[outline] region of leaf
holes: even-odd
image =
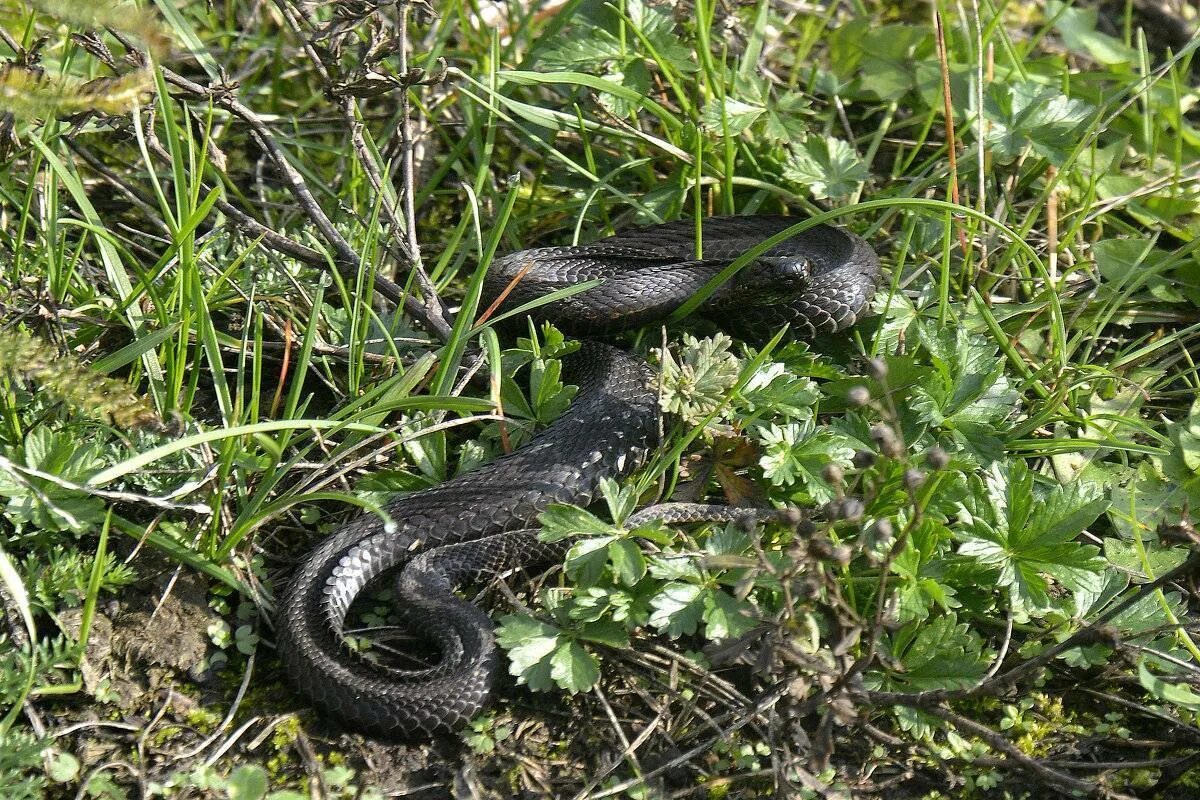
[[[703,617],[705,606],[702,587],[695,584],[673,582],[665,585],[660,592],[651,599],[650,603],[653,610],[649,622],[655,627],[666,630],[667,634],[672,638],[695,633]]]
[[[1059,0],[1050,0],[1046,9],[1046,17],[1055,19],[1054,28],[1062,37],[1064,43],[1071,51],[1091,56],[1095,61],[1108,65],[1133,63],[1137,55],[1137,51],[1116,38],[1097,30],[1098,10],[1094,8],[1067,6]]]
[[[785,364],[778,362],[769,362],[758,369],[750,378],[741,392],[741,398],[751,412],[771,413],[797,419],[811,419],[814,406],[821,396],[815,382],[809,378],[794,375]]]
[[[914,406],[928,422],[940,425],[949,419],[991,423],[1001,422],[1013,413],[1018,395],[1004,375],[1004,360],[998,353],[998,346],[990,339],[969,333],[960,326],[937,327],[928,322],[917,324],[918,338],[928,353],[940,382],[924,382],[916,388]]]
[[[560,687],[573,694],[591,689],[599,680],[599,666],[595,657],[575,641],[564,641],[557,648],[551,657],[551,676]]]
[[[553,421],[567,408],[575,394],[577,388],[565,386],[561,380],[562,362],[556,359],[552,360],[535,359],[532,363],[530,377],[530,393],[537,422],[544,425]]]
[[[623,523],[633,511],[637,503],[637,495],[632,486],[620,486],[618,482],[609,477],[602,478],[599,487],[601,496],[605,499],[610,516],[616,522]]]
[[[1013,607],[1019,617],[1041,616],[1052,607],[1047,576],[1052,577],[1069,590],[1083,594],[1098,591],[1106,564],[1095,546],[1076,542],[1077,535],[1109,507],[1109,501],[1100,487],[1086,480],[1077,480],[1068,486],[1055,486],[1040,499],[1034,493],[1034,474],[1019,460],[1006,466],[997,463],[989,469],[985,480],[973,479],[973,495],[961,506],[968,520],[966,531],[961,533],[958,554],[998,570],[997,585],[1008,589]]]
[[[609,620],[598,620],[580,626],[577,632],[579,638],[615,648],[629,647],[629,634],[624,626]]]
[[[803,115],[810,107],[809,99],[797,93],[787,93],[767,105],[767,114],[763,132],[768,141],[775,144],[787,144],[804,139],[808,127]]]
[[[893,658],[900,663],[901,670],[887,670],[885,683],[894,690],[919,691],[934,689],[961,689],[973,687],[986,673],[989,659],[982,654],[982,639],[964,623],[958,623],[956,615],[946,614],[929,621],[912,623],[884,640]]]
[[[573,30],[569,35],[557,37],[553,46],[539,53],[536,58],[536,62],[539,66],[551,71],[565,71],[574,70],[597,71],[602,69],[607,63],[620,60],[625,55],[619,40],[607,32],[590,26],[584,26]]]
[[[80,770],[80,762],[72,753],[56,750],[47,750],[46,755],[46,771],[51,780],[58,783],[64,783],[75,780]]]
[[[608,548],[608,557],[611,562],[615,579],[625,586],[631,587],[637,584],[645,575],[647,571],[646,561],[640,549],[635,542],[627,538],[622,538],[612,542]]]
[[[816,199],[831,198],[835,199],[847,197],[857,189],[858,184],[868,179],[869,174],[864,164],[848,143],[835,137],[809,136],[801,146],[793,147],[783,170],[784,178],[808,188]]]
[[[647,57],[660,59],[670,64],[676,71],[687,74],[695,72],[699,69],[693,49],[685,45],[675,33],[675,22],[669,8],[660,4],[653,5],[642,0],[625,0],[625,11],[632,23],[637,27],[653,49],[653,53],[644,53]]]
[[[723,403],[730,388],[736,383],[740,370],[737,358],[729,350],[733,339],[722,333],[701,340],[685,333],[680,361],[676,362],[669,350],[662,351],[662,393],[660,404],[665,412],[679,416],[686,422],[699,423]]]
[[[797,483],[803,484],[813,502],[823,503],[833,499],[837,493],[821,474],[831,462],[848,468],[854,453],[854,446],[846,436],[830,428],[818,428],[811,419],[804,422],[762,427],[755,429],[763,445],[764,453],[759,462],[765,476],[776,486],[790,486]]]
[[[720,134],[724,133],[731,137],[739,135],[766,113],[766,107],[743,102],[727,96],[722,104],[720,98],[712,98],[702,109],[700,119],[702,127],[710,131]]]
[[[103,521],[104,501],[83,491],[77,490],[0,465],[0,495],[10,498],[3,514],[20,530],[30,527],[52,532],[61,531],[85,533]],[[84,442],[65,432],[55,432],[44,426],[37,426],[30,430],[20,448],[8,448],[8,457],[14,463],[55,476],[70,483],[83,484],[105,463],[101,460],[102,444],[95,440]]]
[[[1163,268],[1171,259],[1171,254],[1164,250],[1153,246],[1153,242],[1146,238],[1102,239],[1091,246],[1098,271],[1106,281],[1122,289],[1144,285],[1153,297],[1164,302],[1178,303],[1187,301],[1188,297],[1177,285],[1181,282],[1173,275],[1166,275]]]
[[[561,630],[526,615],[515,614],[502,617],[496,632],[497,643],[508,652],[510,663],[509,672],[518,679],[518,684],[526,684],[534,691],[545,691],[553,688],[552,667],[549,656],[559,647]]]
[[[1081,101],[1066,97],[1056,88],[1029,82],[1014,81],[993,84],[985,97],[984,115],[990,123],[986,130],[985,142],[993,156],[1002,163],[1012,162],[1028,147],[1059,165],[1065,163],[1068,152],[1078,139],[1079,131],[1093,117],[1094,109]]]
[[[593,536],[580,539],[571,545],[565,560],[565,570],[570,579],[581,586],[592,586],[598,582],[608,562],[610,544],[617,540],[617,536]]]
[[[1200,696],[1187,683],[1170,683],[1152,674],[1145,665],[1145,660],[1138,660],[1138,679],[1142,686],[1154,696],[1159,699],[1192,712],[1200,712]]]
[[[547,542],[556,542],[573,536],[614,536],[621,533],[620,529],[579,507],[565,504],[552,504],[538,516],[541,527],[539,538]]]
[[[753,605],[743,600],[739,600],[719,588],[705,591],[703,620],[705,624],[705,637],[711,640],[718,640],[737,637],[755,627],[760,621]]]
[[[997,435],[997,428],[1014,413],[1020,395],[1004,373],[1005,363],[993,341],[967,332],[960,326],[940,328],[924,321],[916,323],[916,331],[934,369],[924,374],[913,388],[909,404],[918,419],[943,429],[951,439],[945,445],[981,465],[991,464],[1003,455],[1003,444]]]
[[[262,767],[251,765],[244,765],[235,769],[230,776],[227,789],[230,800],[258,800],[264,796],[268,788],[266,771]]]

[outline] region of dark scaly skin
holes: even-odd
[[[641,359],[601,343],[587,342],[568,362],[568,380],[579,385],[577,398],[562,416],[517,452],[435,487],[394,499],[386,508],[396,527],[388,531],[376,515],[363,515],[320,544],[302,563],[282,598],[277,620],[277,647],[290,681],[319,709],[354,729],[387,735],[431,733],[461,726],[485,708],[499,661],[490,620],[483,611],[454,595],[454,588],[523,566],[532,567],[561,559],[567,545],[540,543],[533,528],[538,514],[552,503],[590,504],[603,478],[630,475],[659,444],[660,418],[652,373]],[[799,221],[782,217],[718,217],[703,221],[703,259],[695,259],[693,221],[632,229],[588,245],[525,250],[496,260],[484,284],[484,303],[491,303],[523,268],[530,267],[499,308],[502,312],[562,287],[599,277],[604,284],[538,310],[538,316],[577,334],[618,332],[666,317],[730,262],[761,241]],[[861,238],[837,228],[819,225],[777,246],[746,268],[701,307],[701,312],[739,330],[762,333],[788,322],[801,336],[843,330],[856,322],[871,298],[879,270],[875,254]],[[341,640],[346,616],[353,599],[383,574],[399,569],[397,588],[409,626],[429,636],[440,652],[441,661],[431,669],[406,671],[373,664],[351,652]]]

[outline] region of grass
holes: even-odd
[[[1198,169],[1194,37],[1141,2],[854,4],[584,2],[491,8],[462,0],[426,7],[303,7],[284,1],[258,6],[161,3],[118,17],[73,3],[0,4],[3,103],[17,115],[0,126],[0,532],[0,794],[6,797],[272,797],[447,796],[678,797],[1186,797],[1200,779],[1200,658],[1193,582],[1200,544],[1188,513],[1200,500]],[[561,571],[480,588],[512,667],[495,706],[459,735],[434,743],[381,743],[333,730],[286,690],[271,645],[274,596],[302,551],[357,512],[378,513],[387,494],[430,486],[521,444],[569,401],[557,364],[572,345],[553,329],[510,338],[479,298],[493,256],[529,246],[587,241],[630,225],[721,213],[785,213],[855,229],[879,251],[886,271],[872,317],[834,341],[743,346],[681,311],[665,335],[650,328],[622,340],[661,369],[668,439],[649,466],[596,507],[548,513],[545,536],[579,536]],[[796,515],[765,528],[625,526],[631,507],[667,497],[795,507]],[[360,603],[358,640],[394,621],[386,592]],[[210,639],[204,664],[171,664],[172,638],[190,630]]]

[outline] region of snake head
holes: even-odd
[[[730,299],[749,300],[758,305],[783,302],[807,288],[812,277],[812,262],[803,256],[793,255],[764,255],[749,264],[735,279]]]

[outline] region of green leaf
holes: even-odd
[[[766,113],[767,109],[763,106],[747,103],[727,96],[722,104],[720,98],[713,98],[706,103],[701,112],[700,119],[702,127],[717,134],[725,133],[731,137],[739,135]]]
[[[1075,540],[1081,531],[1108,508],[1109,502],[1102,488],[1085,480],[1077,480],[1068,486],[1055,486],[1040,499],[1034,493],[1034,474],[1019,460],[1007,466],[997,464],[988,470],[985,481],[973,479],[973,493],[961,506],[968,520],[957,554],[998,570],[997,585],[1008,589],[1013,607],[1021,619],[1042,615],[1052,607],[1047,577],[1052,577],[1069,590],[1082,594],[1098,591],[1103,579],[1104,560],[1095,546],[1082,544]]]
[[[753,605],[746,601],[737,599],[721,589],[709,589],[704,594],[704,607],[703,620],[705,624],[705,637],[711,640],[718,640],[737,637],[755,627],[760,621]]]
[[[530,380],[530,393],[537,422],[544,425],[553,421],[567,408],[575,394],[577,388],[565,386],[561,380],[562,361],[535,359],[531,365]]]
[[[762,131],[769,142],[776,144],[788,144],[805,139],[808,126],[803,116],[810,106],[809,99],[798,93],[786,93],[772,103],[768,103],[766,121]]]
[[[629,646],[629,634],[625,626],[611,620],[598,620],[581,625],[577,631],[577,635],[581,639],[616,648],[624,648]]]
[[[0,496],[10,498],[3,513],[20,531],[28,528],[79,533],[90,531],[103,520],[104,504],[101,499],[80,491],[0,465]],[[66,432],[55,432],[44,426],[35,426],[26,436],[21,448],[7,448],[7,456],[15,464],[55,476],[69,483],[84,484],[102,465],[102,444],[96,440],[82,441]]]
[[[564,641],[557,648],[551,657],[551,676],[558,685],[573,694],[591,689],[599,680],[599,666],[595,657],[576,641]]]
[[[46,756],[46,771],[51,780],[58,783],[63,783],[75,780],[79,774],[80,762],[75,756],[67,752],[56,750],[49,750]]]
[[[510,663],[509,672],[518,679],[518,684],[526,684],[534,691],[545,691],[553,688],[552,667],[550,658],[560,644],[560,629],[525,615],[515,614],[502,617],[496,632],[497,643],[508,652]]]
[[[809,378],[794,375],[782,362],[771,362],[764,365],[753,374],[741,393],[741,399],[750,411],[762,413],[771,413],[796,419],[811,419],[814,407],[821,395],[816,383]]]
[[[811,499],[817,503],[827,502],[836,496],[835,490],[821,474],[831,462],[848,468],[854,453],[854,445],[846,436],[830,428],[817,426],[812,419],[805,421],[757,428],[756,433],[763,446],[764,453],[759,462],[766,476],[775,486],[789,486],[799,483],[803,485]]]
[[[1064,8],[1065,4],[1059,0],[1050,0],[1047,5],[1046,17],[1055,19],[1054,28],[1062,37],[1064,44],[1073,52],[1088,55],[1102,64],[1111,65],[1133,63],[1137,56],[1137,51],[1120,40],[1097,30],[1098,9],[1072,6]]]
[[[667,584],[650,601],[652,612],[649,622],[655,627],[665,630],[671,638],[694,633],[703,619],[705,608],[705,599],[702,587],[694,584],[673,582]]]
[[[1138,665],[1138,678],[1142,686],[1154,696],[1159,699],[1192,712],[1200,712],[1200,696],[1187,683],[1170,683],[1152,674],[1146,666],[1145,660],[1139,660]]]
[[[928,621],[914,622],[884,640],[893,660],[899,663],[901,668],[887,671],[883,683],[893,690],[920,691],[935,689],[961,689],[973,687],[986,673],[989,661],[982,651],[982,640],[966,623],[958,623],[955,614],[947,614]]]
[[[228,785],[227,789],[230,800],[258,800],[266,794],[267,788],[267,773],[262,767],[250,765],[244,765],[235,769],[228,779]]]
[[[571,34],[558,37],[553,46],[539,52],[536,58],[537,65],[553,71],[582,69],[588,71],[600,71],[607,63],[620,60],[624,54],[620,41],[606,31],[588,26],[575,29]]]
[[[609,545],[615,541],[619,541],[615,535],[584,537],[572,544],[568,551],[565,561],[565,570],[571,580],[584,587],[595,585],[599,580],[608,562],[609,554]]]
[[[606,477],[601,480],[599,488],[601,496],[605,499],[611,518],[618,523],[623,523],[634,510],[638,500],[637,495],[632,486],[620,486],[614,479]]]
[[[738,379],[740,368],[737,358],[729,351],[733,339],[722,333],[700,340],[688,334],[684,335],[680,362],[676,362],[669,350],[662,351],[662,395],[660,401],[663,410],[693,424],[700,422],[724,402],[728,392]]]
[[[802,146],[793,147],[783,171],[784,178],[808,188],[816,199],[831,198],[835,199],[847,197],[857,189],[858,184],[868,179],[869,173],[859,157],[848,143],[835,137],[809,136]]]
[[[642,0],[625,0],[625,11],[631,21],[641,32],[653,49],[653,53],[644,53],[649,58],[656,56],[677,71],[686,74],[698,71],[695,54],[692,48],[685,45],[675,33],[675,21],[669,8],[663,5],[649,3]]]
[[[1143,541],[1142,548],[1146,554],[1146,561],[1155,577],[1174,569],[1188,559],[1188,547],[1164,547],[1155,541]],[[1110,538],[1104,540],[1104,557],[1111,565],[1139,576],[1145,568],[1142,564],[1141,555],[1133,542]]]
[[[543,541],[554,542],[576,536],[614,536],[621,533],[620,529],[579,507],[563,504],[552,504],[538,516],[541,527],[540,537]]]
[[[614,576],[619,582],[626,586],[631,587],[637,584],[645,575],[647,571],[646,560],[636,542],[625,537],[614,541],[608,546],[608,558],[612,565]]]
[[[1027,147],[1059,165],[1064,163],[1082,128],[1094,114],[1094,109],[1081,101],[1066,97],[1057,89],[1030,82],[1012,81],[991,84],[985,97],[984,114],[989,121],[985,141],[991,153],[999,162],[1006,163],[1015,160]]]

